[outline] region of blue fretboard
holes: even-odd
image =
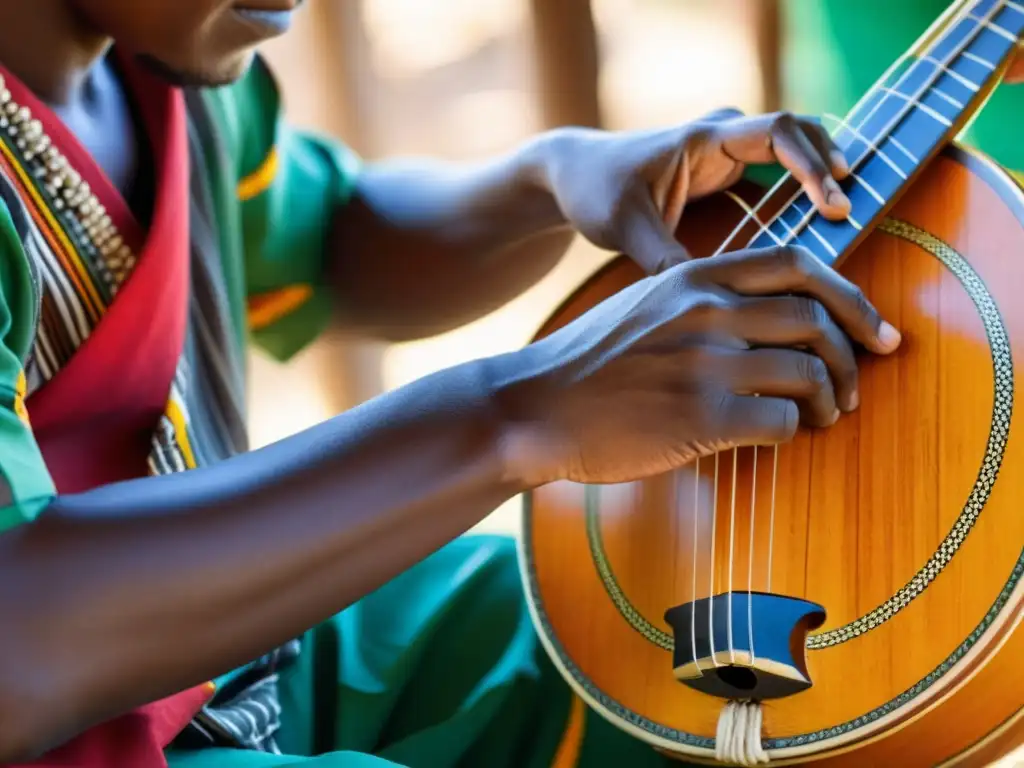
[[[730,244],[730,248],[759,247],[795,242],[807,248],[829,265],[835,263],[895,200],[922,164],[943,147],[979,108],[1024,32],[1024,0],[976,0],[965,4],[926,46],[914,52],[869,92],[840,125],[827,125],[854,171],[841,185],[853,204],[848,221],[832,222],[814,212],[810,200],[803,192],[792,197],[792,186],[784,199],[791,200],[774,219],[758,216],[768,227],[749,241],[754,225]]]

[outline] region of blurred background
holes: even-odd
[[[753,112],[784,108],[805,112],[798,98],[786,96],[786,84],[801,76],[800,97],[831,109],[845,72],[828,42],[823,0],[500,0],[311,0],[299,14],[292,32],[263,49],[283,85],[288,116],[294,123],[339,137],[368,159],[421,154],[466,160],[506,150],[539,130],[565,124],[627,129],[678,123],[726,105]],[[263,445],[302,429],[366,399],[442,367],[522,346],[559,302],[609,256],[578,240],[562,264],[530,292],[488,317],[455,332],[414,343],[385,346],[347,337],[336,329],[286,367],[256,353],[252,357],[251,427],[254,445]],[[481,529],[518,532],[518,506],[511,501],[480,524]],[[922,29],[909,31],[908,45],[923,31],[933,12],[922,8]],[[1024,752],[999,767],[1024,766]]]
[[[728,104],[750,112],[775,108],[777,84],[767,41],[774,39],[773,1],[760,0],[352,0],[311,0],[302,10],[291,33],[266,46],[264,52],[282,83],[289,117],[295,123],[338,136],[367,159],[422,154],[467,160],[506,150],[539,130],[563,124],[632,128],[679,123]],[[253,353],[252,434],[256,446],[274,441],[373,396],[442,367],[522,346],[559,302],[609,255],[579,240],[561,265],[529,293],[488,317],[455,332],[415,343],[381,346],[332,332],[286,367]],[[481,524],[481,529],[516,530],[515,503],[509,503]]]

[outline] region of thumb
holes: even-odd
[[[691,260],[691,256],[675,237],[673,232],[663,219],[650,196],[645,194],[638,200],[633,213],[626,219],[622,241],[623,249],[647,274],[658,274],[680,263]]]

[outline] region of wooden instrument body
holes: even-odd
[[[765,591],[818,602],[828,613],[824,624],[812,633],[805,659],[812,686],[800,694],[764,701],[764,744],[774,764],[813,762],[831,766],[984,766],[1024,742],[1024,593],[1024,411],[1016,402],[1016,388],[1024,383],[1024,190],[989,160],[954,146],[932,160],[880,225],[839,267],[904,334],[904,345],[892,358],[861,357],[861,407],[828,430],[804,431],[776,452],[769,448],[754,449],[739,450],[734,486],[732,451],[719,455],[713,567],[711,554],[715,459],[701,460],[699,479],[692,466],[650,481],[592,488],[558,482],[525,497],[521,568],[535,623],[549,654],[576,692],[600,714],[654,747],[691,762],[714,762],[714,736],[723,700],[691,689],[674,678],[666,610],[715,593]],[[742,218],[742,209],[724,194],[691,204],[679,228],[678,237],[696,256],[710,255]],[[623,256],[600,270],[557,310],[537,335],[547,335],[643,275]],[[744,189],[741,195],[753,204],[761,190]]]

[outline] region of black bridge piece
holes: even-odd
[[[721,698],[761,700],[791,696],[812,686],[806,665],[806,640],[809,633],[822,625],[826,617],[824,607],[806,600],[768,593],[743,591],[721,594],[670,608],[665,615],[665,621],[672,627],[674,635],[673,667],[676,678],[693,689]]]

